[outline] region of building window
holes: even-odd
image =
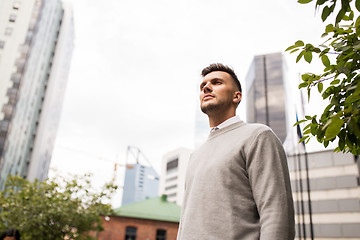
[[[11,14],[9,18],[9,22],[15,22],[16,21],[16,17],[18,17],[14,14]]]
[[[5,44],[5,41],[1,41],[0,39],[0,49],[3,49]]]
[[[156,236],[156,240],[166,240],[166,230],[161,229],[157,229]]]
[[[177,180],[177,176],[176,176],[174,177],[172,177],[165,180],[168,182],[169,182]]]
[[[128,226],[127,228],[126,226],[125,240],[136,240],[136,238],[137,228],[135,227]]]
[[[171,193],[173,194],[168,194],[167,197],[169,198],[176,197],[178,195],[175,193]]]
[[[13,4],[13,9],[18,10],[20,7],[20,2],[19,1],[15,1]]]
[[[170,173],[175,171],[178,167],[178,158],[177,158],[173,160],[168,162],[167,165],[167,173]]]
[[[165,190],[170,190],[176,188],[177,188],[177,184],[173,185],[165,187]]]
[[[13,28],[9,27],[8,26],[5,30],[5,33],[3,33],[7,36],[11,36],[13,31]]]

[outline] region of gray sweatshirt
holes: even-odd
[[[178,235],[179,240],[228,240],[232,239],[257,240],[287,240],[294,239],[295,231],[293,202],[286,157],[281,143],[269,127],[259,124],[248,124],[241,121],[211,133],[207,141],[199,148],[193,152],[188,166],[185,187],[185,192],[182,213]]]

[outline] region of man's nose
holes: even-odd
[[[212,90],[211,85],[212,84],[208,83],[203,87],[203,92],[206,93],[213,91]]]

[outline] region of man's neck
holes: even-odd
[[[210,128],[218,126],[220,124],[230,118],[235,116],[237,114],[233,113],[230,113],[226,115],[211,116],[207,116],[209,117],[209,122]]]

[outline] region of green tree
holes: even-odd
[[[5,190],[0,193],[0,230],[4,230],[8,228],[14,228],[19,230],[21,234],[21,238],[27,240],[50,240],[76,239],[94,239],[89,235],[89,231],[99,231],[103,230],[101,223],[102,223],[100,215],[106,215],[111,213],[111,206],[102,202],[108,200],[116,188],[113,184],[107,184],[98,192],[92,190],[91,186],[90,175],[83,176],[73,176],[69,181],[61,178],[56,182],[53,180],[47,180],[43,182],[37,181],[31,182],[18,176],[12,176],[8,177]]]
[[[324,42],[316,46],[310,43],[306,44],[300,40],[285,50],[292,53],[298,51],[296,62],[303,59],[310,64],[313,59],[313,55],[318,56],[321,60],[324,66],[324,71],[318,74],[310,73],[306,73],[301,76],[302,80],[298,88],[307,88],[309,99],[310,97],[310,89],[317,88],[323,99],[329,101],[329,103],[320,116],[305,116],[305,119],[298,122],[294,125],[306,122],[308,122],[303,131],[304,137],[299,141],[304,141],[308,142],[311,136],[315,136],[318,141],[327,147],[330,142],[338,139],[338,145],[335,150],[345,152],[350,152],[355,155],[359,155],[360,151],[360,119],[359,115],[360,93],[359,77],[360,61],[360,19],[359,15],[360,7],[360,0],[356,0],[355,3],[350,0],[316,0],[315,9],[321,11],[321,18],[323,22],[330,16],[334,17],[333,23],[327,25],[323,34]],[[298,0],[299,3],[304,4],[312,2],[314,0]]]

